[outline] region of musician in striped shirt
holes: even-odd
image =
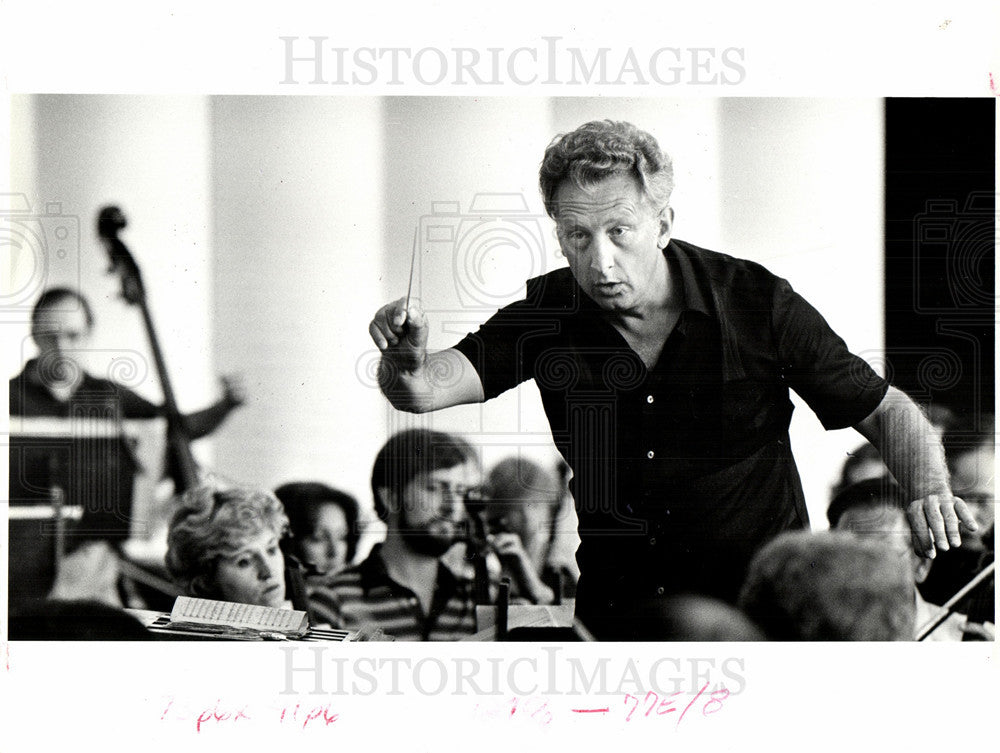
[[[379,452],[374,465],[371,482],[376,513],[387,525],[387,536],[362,563],[334,575],[314,579],[308,584],[310,604],[317,619],[342,629],[367,632],[378,628],[397,640],[458,640],[475,632],[474,584],[468,574],[453,572],[440,558],[463,537],[466,513],[464,501],[469,494],[478,491],[482,481],[482,469],[473,448],[462,438],[441,432],[417,429],[395,434]]]

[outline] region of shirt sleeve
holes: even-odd
[[[116,384],[114,388],[117,394],[123,417],[127,419],[144,419],[160,417],[163,413],[161,407],[154,404],[127,388]]]
[[[792,289],[787,281],[779,278],[774,294],[772,312],[772,326],[781,365],[781,378],[803,398],[828,430],[845,428],[856,424],[872,413],[886,394],[889,384],[873,370],[869,364],[851,352],[818,311]]]
[[[491,399],[533,377],[533,360],[529,355],[538,335],[552,327],[552,319],[540,319],[537,311],[525,301],[520,301],[501,309],[478,329],[461,340],[454,348],[465,356],[477,371],[483,387],[485,399]]]

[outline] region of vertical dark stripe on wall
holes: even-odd
[[[922,402],[947,406],[955,410],[994,411],[995,225],[995,99],[889,99],[886,103],[885,282],[887,367],[894,383]]]

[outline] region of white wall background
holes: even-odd
[[[373,99],[220,97],[212,99],[212,206],[216,219],[213,239],[216,289],[213,306],[217,362],[246,373],[250,401],[217,437],[217,469],[240,480],[271,487],[289,480],[322,480],[347,489],[363,499],[372,460],[384,440],[384,402],[375,390],[364,386],[355,375],[358,360],[369,347],[367,321],[383,297],[383,259],[382,102]]]
[[[523,279],[562,264],[536,189],[538,163],[551,137],[593,118],[629,119],[656,135],[676,163],[675,234],[686,241],[764,262],[813,302],[856,351],[870,353],[882,347],[882,106],[880,100],[519,98],[129,97],[44,95],[14,99],[12,176],[33,202],[61,202],[63,211],[81,217],[81,252],[78,259],[49,259],[48,284],[75,284],[75,271],[97,310],[93,368],[107,370],[109,354],[146,351],[137,313],[119,303],[92,228],[98,206],[119,201],[132,222],[124,237],[144,268],[182,409],[198,408],[216,396],[213,373],[243,371],[252,400],[215,435],[213,465],[229,477],[270,486],[296,477],[326,480],[368,501],[367,480],[374,454],[392,430],[419,424],[474,434],[488,463],[515,449],[547,458],[551,443],[533,384],[483,406],[463,407],[420,418],[395,413],[373,389],[367,322],[379,304],[406,294],[414,229],[422,228],[414,291],[432,317],[432,346],[448,346],[522,289]],[[846,451],[861,442],[852,432],[824,433],[807,408],[797,411],[792,436],[815,525],[822,527],[827,492]],[[11,375],[31,352],[23,322],[5,325],[18,333],[17,353],[4,353]],[[131,382],[141,393],[158,396],[153,370]],[[523,199],[523,211],[511,211],[511,202]],[[491,194],[472,210],[476,194]]]

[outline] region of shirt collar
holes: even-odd
[[[403,592],[412,593],[408,587],[392,579],[388,572],[382,553],[382,544],[378,543],[373,547],[370,554],[358,567],[361,588],[367,595],[375,589],[384,588],[396,593]],[[438,588],[447,588],[453,590],[457,588],[459,580],[451,570],[439,561],[437,569],[436,583]]]
[[[684,306],[684,310],[695,311],[707,316],[714,317],[710,299],[703,288],[703,284],[697,275],[689,257],[678,244],[671,240],[663,250],[664,255],[668,264],[670,274],[677,275],[681,283]]]

